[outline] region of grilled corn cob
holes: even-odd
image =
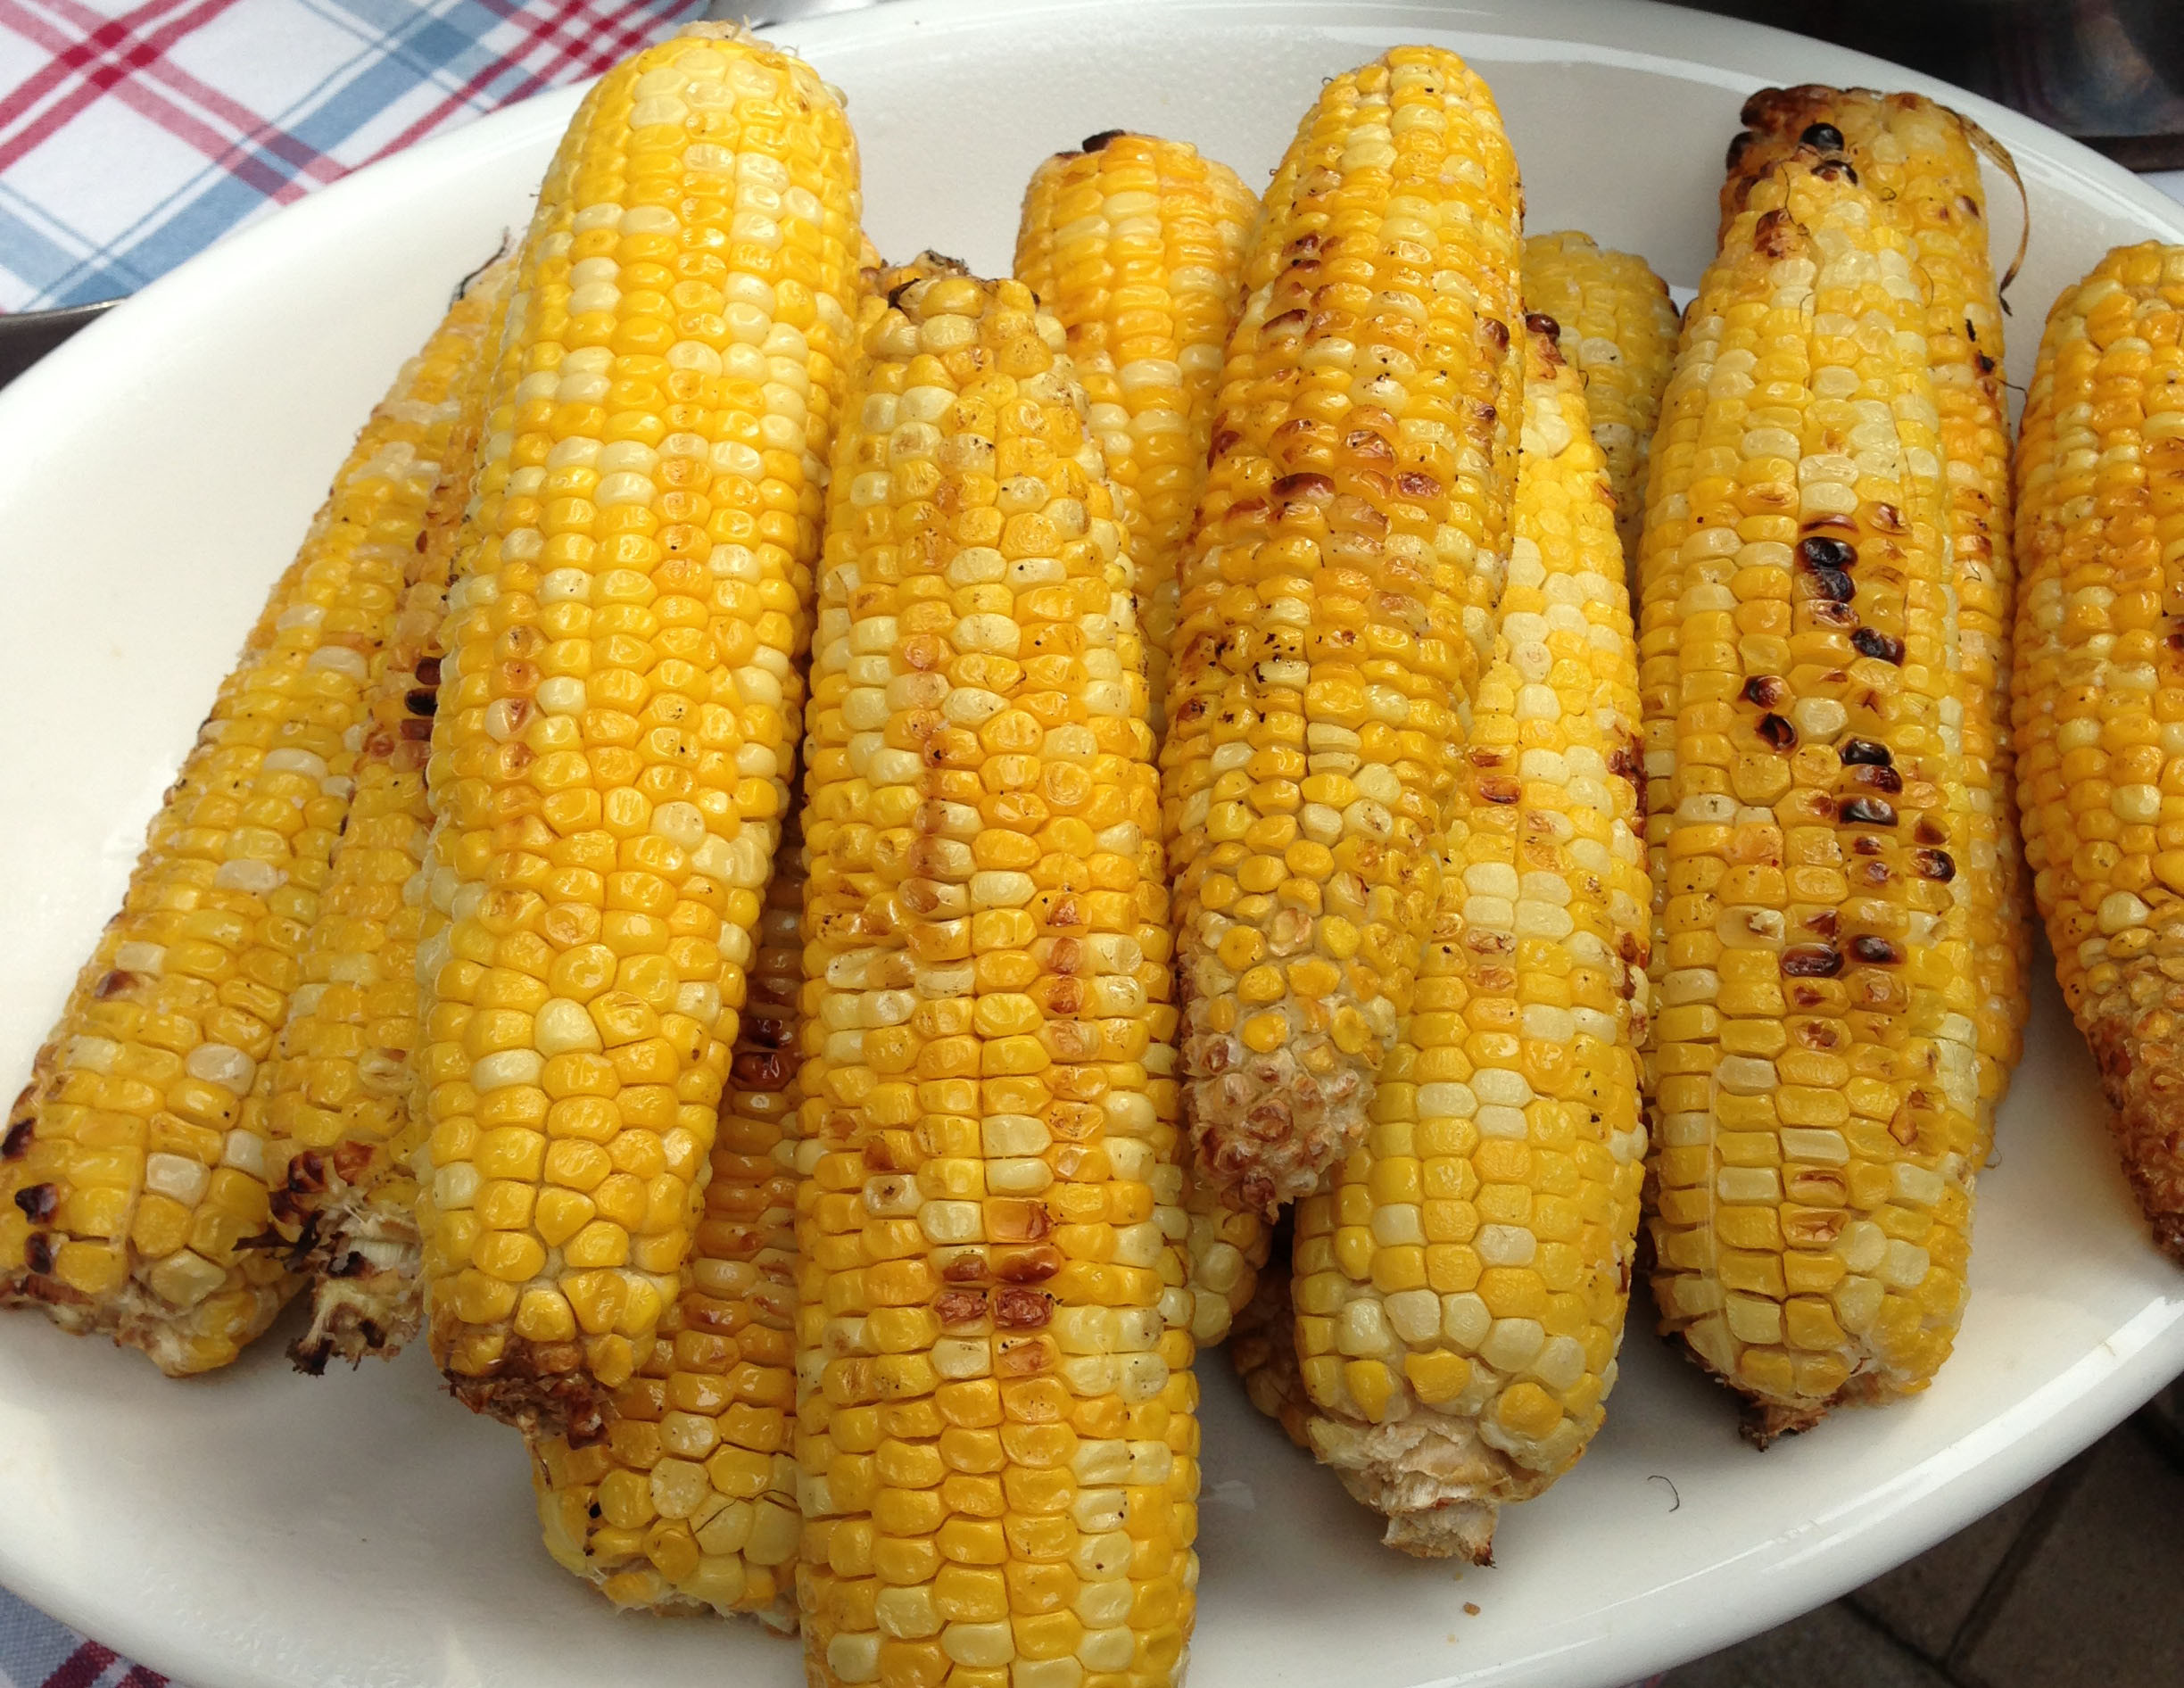
[[[1088,137],[1081,151],[1054,155],[1036,170],[1025,194],[1017,237],[1014,271],[1063,327],[1073,368],[1084,386],[1112,479],[1135,494],[1127,536],[1145,633],[1155,730],[1163,726],[1165,686],[1178,608],[1177,567],[1200,494],[1226,347],[1239,302],[1245,244],[1258,202],[1233,170],[1185,144],[1118,130]]]
[[[318,914],[300,956],[300,983],[271,1059],[263,1063],[248,1109],[262,1111],[273,1232],[295,1253],[294,1265],[311,1278],[312,1324],[292,1349],[302,1369],[317,1373],[335,1353],[354,1363],[368,1353],[395,1353],[418,1327],[417,1238],[410,1210],[415,1186],[397,1160],[413,1144],[409,1058],[418,1041],[415,948],[420,914],[417,873],[431,823],[423,775],[437,689],[438,637],[448,579],[473,476],[486,391],[515,264],[501,259],[477,276],[465,294],[466,324],[478,337],[405,590],[385,622],[381,650],[373,658],[348,819],[334,851]]]
[[[1655,450],[1642,568],[1649,827],[1656,874],[1654,1292],[1667,1328],[1753,1401],[1758,1436],[1809,1426],[1834,1402],[1882,1400],[1923,1389],[1948,1353],[1963,1305],[1974,1173],[1984,1152],[1965,896],[1971,818],[1957,732],[1968,709],[1948,560],[1946,483],[1922,281],[1902,229],[1840,159],[1791,159],[1755,185],[1690,311]]]
[[[1497,1506],[1536,1495],[1575,1462],[1601,1421],[1625,1315],[1645,1159],[1635,1047],[1645,1033],[1648,895],[1638,789],[1637,661],[1610,488],[1578,378],[1556,352],[1556,323],[1531,318],[1513,545],[1495,658],[1479,688],[1449,815],[1439,910],[1406,1031],[1384,1070],[1370,1132],[1296,1213],[1294,1295],[1311,1445],[1356,1497],[1388,1516],[1387,1543],[1416,1554],[1489,1560]]]
[[[910,284],[870,323],[863,375],[834,454],[811,709],[803,1108],[798,1151],[798,1437],[806,1524],[798,1593],[813,1682],[906,1684],[953,1680],[1168,1683],[1180,1676],[1193,1608],[1196,1427],[1188,1332],[1162,1316],[1181,1216],[1161,1199],[1179,1149],[1171,1010],[1158,997],[1166,956],[1144,947],[1165,919],[1152,747],[1121,524],[1055,325],[1022,285],[947,276]]]
[[[1157,739],[1165,733],[1165,687],[1178,609],[1177,567],[1201,491],[1224,353],[1240,301],[1244,246],[1258,202],[1232,170],[1184,144],[1113,130],[1088,139],[1081,152],[1054,155],[1036,170],[1025,195],[1018,233],[1015,272],[1063,326],[1073,369],[1087,391],[1091,425],[1101,441],[1110,480],[1125,492],[1126,541],[1147,649],[1151,721]],[[1235,1310],[1250,1298],[1267,1243],[1263,1220],[1229,1207],[1214,1190],[1186,1176],[1187,1260],[1193,1336],[1202,1346],[1224,1341]]]
[[[1961,670],[1967,686],[1961,741],[1972,815],[1962,850],[1978,998],[1982,1130],[1989,1130],[2020,1055],[2030,1001],[2031,923],[2011,774],[2010,645],[2014,589],[2007,401],[2003,382],[2004,321],[1991,261],[1979,155],[1984,151],[2014,176],[2007,154],[1972,121],[1920,95],[1808,86],[1763,90],[1746,103],[1721,199],[1725,231],[1766,171],[1800,152],[1814,158],[1822,145],[1840,153],[1899,222],[1929,287],[1924,330],[1939,412]],[[2039,845],[2029,822],[2025,846],[2039,858]]]
[[[1452,772],[1450,762],[1503,576],[1521,377],[1518,327],[1518,192],[1515,165],[1488,89],[1453,54],[1406,46],[1327,85],[1270,186],[1246,264],[1247,303],[1230,345],[1205,491],[1184,565],[1163,791],[1176,886],[1185,1021],[1183,1051],[1198,1171],[1236,1206],[1264,1211],[1306,1190],[1364,1129],[1374,1076],[1395,1038],[1435,898],[1434,855]]]
[[[679,1286],[787,789],[827,447],[848,352],[859,249],[856,145],[837,100],[806,64],[730,26],[697,25],[616,68],[587,98],[541,195],[509,318],[513,380],[496,382],[467,557],[451,593],[429,781],[439,821],[428,852],[427,896],[450,923],[418,947],[426,1037],[419,1077],[428,1125],[419,1212],[429,1337],[461,1399],[527,1428],[590,1436],[610,1393],[635,1374]]]
[[[793,1569],[800,1531],[793,1453],[794,1170],[798,1000],[802,988],[803,841],[792,826],[783,840],[749,976],[749,987],[686,1282],[646,1367],[617,1393],[604,1439],[577,1449],[560,1437],[540,1437],[532,1445],[534,1481],[547,1545],[557,1560],[624,1607],[664,1611],[753,1612],[774,1628],[794,1627]]]
[[[1651,442],[1676,348],[1679,317],[1665,283],[1636,255],[1601,248],[1589,236],[1571,230],[1529,236],[1524,245],[1522,286],[1526,307],[1559,323],[1559,351],[1583,378],[1593,438],[1602,451],[1617,504],[1616,525],[1631,575],[1634,579]]]
[[[1252,1297],[1236,1312],[1227,1354],[1253,1407],[1277,1423],[1294,1445],[1310,1452],[1309,1423],[1311,1409],[1304,1386],[1296,1351],[1288,1237],[1272,1237],[1270,1257],[1256,1281]]]
[[[2025,407],[2017,455],[2017,542],[2025,571],[2019,608],[2014,695],[2021,797],[2039,872],[2035,884],[2065,997],[2100,1065],[2125,1169],[2162,1248],[2184,1263],[2184,1119],[2175,1101],[2184,1085],[2184,986],[2174,977],[2184,949],[2184,860],[2176,784],[2184,764],[2184,696],[2173,619],[2184,575],[2184,248],[2148,244],[2114,250],[2052,309]]]
[[[354,445],[294,562],[278,583],[152,826],[122,908],[103,933],[8,1121],[0,1163],[0,1298],[39,1306],[70,1330],[110,1333],[176,1376],[229,1363],[299,1285],[277,1252],[250,1246],[269,1219],[263,1111],[251,1101],[302,976],[298,956],[318,914],[331,854],[347,816],[373,655],[401,589],[484,320],[480,300],[464,299],[400,376]]]

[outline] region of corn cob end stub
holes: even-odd
[[[2184,988],[2165,976],[2150,957],[2106,999],[2088,1005],[2081,1017],[2113,1112],[2111,1123],[2127,1176],[2158,1246],[2172,1260],[2184,1267],[2184,1108],[2177,1100],[2184,1092]]]
[[[1191,1030],[1183,1039],[1192,1127],[1197,1146],[1196,1172],[1234,1205],[1273,1217],[1284,1203],[1312,1190],[1320,1171],[1363,1130],[1371,1092],[1362,1072],[1328,1036],[1309,1027],[1305,1005],[1291,999],[1255,1015],[1260,1022],[1279,1017],[1284,1041],[1265,1053],[1236,1034]]]

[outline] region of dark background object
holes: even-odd
[[[119,302],[108,301],[87,305],[51,310],[0,315],[0,385],[4,385],[57,345]]]
[[[2184,0],[1676,0],[1676,4],[1780,27],[1913,67],[1975,91],[2054,127],[2135,170],[2184,168]]]

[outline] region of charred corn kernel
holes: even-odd
[[[1979,1154],[1981,1084],[1966,882],[1996,871],[1966,855],[1973,826],[1958,732],[1970,716],[1948,554],[1947,458],[1925,336],[1928,299],[1907,234],[1841,158],[1789,157],[1754,186],[1692,309],[1656,442],[1642,565],[1649,823],[1656,865],[1655,986],[1684,1018],[1657,1026],[1656,1298],[1667,1329],[1751,1398],[1762,1436],[1814,1421],[1835,1399],[1881,1400],[1923,1388],[1948,1346],[1961,1309],[1962,1273],[1924,1254],[1883,1262],[1876,1210],[1964,1241]],[[1877,1310],[1832,1357],[1841,1390],[1805,1392],[1824,1371],[1787,1344],[1780,1312],[1791,1262],[1833,1255]]]
[[[622,63],[588,96],[549,176],[525,244],[450,611],[428,782],[438,817],[426,864],[426,900],[449,924],[420,943],[428,1148],[420,1173],[427,1327],[435,1354],[466,1403],[541,1433],[587,1435],[678,1292],[690,1205],[707,1163],[799,729],[801,650],[830,443],[853,336],[858,205],[856,145],[836,97],[806,64],[733,28],[700,24]],[[567,1298],[579,1336],[539,1346],[451,1292],[477,1187],[496,1154],[536,1179],[547,1142],[656,1143],[663,1170],[593,1197],[598,1215],[545,1252],[537,1278],[509,1287]],[[448,1160],[438,1128],[459,1118],[476,1127]]]
[[[1178,564],[1200,494],[1225,352],[1239,304],[1244,248],[1258,201],[1233,170],[1187,144],[1121,131],[1090,137],[1081,151],[1054,155],[1038,167],[1026,191],[1016,238],[1015,273],[1063,327],[1072,366],[1086,390],[1091,426],[1101,441],[1111,479],[1131,494],[1126,527],[1147,654],[1151,703],[1157,732],[1163,724],[1167,671],[1179,608]]]
[[[663,1316],[649,1356],[616,1394],[605,1444],[577,1450],[559,1436],[532,1440],[534,1484],[549,1552],[619,1605],[660,1611],[753,1612],[776,1629],[793,1626],[795,1534],[767,1520],[795,1518],[793,1324],[797,1002],[802,988],[802,839],[791,830],[784,839],[767,895],[699,1222],[681,1295]],[[634,1540],[610,1520],[609,1500],[626,1488],[625,1504],[666,1523]],[[566,1301],[533,1290],[553,1320],[568,1319]],[[541,1324],[542,1339],[567,1340],[574,1325]]]
[[[1896,215],[1929,287],[1925,333],[1948,473],[1944,492],[1958,633],[1957,661],[1967,689],[1960,738],[1971,815],[1962,852],[1976,868],[1966,883],[1981,1064],[1981,1128],[1987,1134],[2022,1052],[2031,952],[2027,861],[2036,873],[2044,856],[2032,818],[2025,818],[2022,854],[2012,772],[2011,643],[2015,590],[2007,399],[2004,385],[2004,319],[1990,256],[1980,161],[1982,152],[2014,178],[2008,154],[1973,121],[1921,95],[1812,87],[1763,90],[1747,102],[1722,199],[1725,225],[1749,195],[1750,183],[1799,148],[1837,142],[1866,186]]]
[[[1186,1072],[1199,1172],[1235,1206],[1262,1210],[1304,1191],[1363,1132],[1375,1075],[1397,1037],[1435,898],[1434,853],[1452,781],[1450,750],[1476,679],[1504,571],[1519,395],[1517,170],[1489,92],[1460,60],[1442,49],[1407,46],[1327,85],[1270,184],[1246,261],[1246,306],[1230,343],[1205,488],[1184,562],[1164,769],[1164,814],[1175,871]],[[1221,959],[1229,931],[1256,932],[1275,964],[1317,956],[1338,963],[1340,986],[1322,998],[1286,990],[1272,1009],[1237,1016],[1239,975]],[[1333,871],[1308,877],[1252,840],[1254,826],[1274,825],[1329,852]],[[1318,776],[1340,776],[1356,794],[1341,807],[1302,790]]]
[[[1631,578],[1634,580],[1651,442],[1676,348],[1679,316],[1664,281],[1637,255],[1601,248],[1589,236],[1573,230],[1527,236],[1524,244],[1522,285],[1526,308],[1552,319],[1559,327],[1559,351],[1583,379],[1592,438],[1602,452],[1616,501],[1616,525]]]
[[[389,611],[372,670],[349,816],[332,858],[319,914],[300,956],[302,982],[259,1088],[264,1111],[272,1229],[289,1244],[311,1237],[301,1268],[311,1276],[312,1324],[291,1348],[300,1367],[317,1373],[336,1353],[354,1364],[368,1353],[393,1354],[414,1334],[419,1320],[415,1181],[406,1160],[417,1145],[410,1057],[420,1040],[415,958],[426,912],[419,869],[431,824],[424,773],[438,690],[439,633],[450,573],[473,479],[487,390],[515,264],[503,259],[474,279],[458,309],[477,342],[405,590]]]
[[[1042,1569],[1055,1609],[1100,1614],[1099,1667],[1120,1682],[1171,1683],[1181,1671],[1193,1608],[1196,1404],[1179,1262],[1179,1133],[1156,780],[1124,534],[1058,327],[1022,285],[940,273],[896,286],[868,307],[851,407],[833,456],[814,660],[806,823],[810,849],[798,1214],[798,1451],[805,1518],[798,1598],[814,1682],[933,1682],[949,1663],[1038,1681],[1058,1642],[1054,1628],[1007,1600],[1002,1568]]]
[[[2174,795],[2184,763],[2184,693],[2165,675],[2169,617],[2184,594],[2184,247],[2147,244],[2115,249],[2051,310],[2025,407],[2016,462],[2018,549],[2025,569],[2018,608],[2014,700],[2018,785],[2036,890],[2065,998],[2103,1070],[2122,1162],[2160,1246],[2184,1261],[2184,1171],[2173,1099],[2184,991],[2171,976],[2184,948],[2184,815]]]
[[[1384,1068],[1370,1129],[1295,1218],[1299,1304],[1330,1315],[1329,1338],[1350,1362],[1338,1375],[1311,1365],[1328,1353],[1315,1328],[1301,1325],[1312,1446],[1356,1497],[1388,1515],[1388,1543],[1421,1555],[1486,1558],[1498,1506],[1535,1496],[1573,1464],[1600,1425],[1625,1318],[1646,1148],[1636,1050],[1647,1030],[1648,888],[1637,780],[1638,667],[1611,490],[1579,379],[1557,352],[1557,323],[1535,313],[1526,324],[1526,378],[1509,579],[1497,617],[1496,654],[1479,686],[1448,812],[1439,906],[1404,1035]]]
[[[369,830],[378,801],[351,804],[367,773],[384,639],[408,635],[403,594],[470,372],[480,362],[494,293],[474,287],[405,368],[356,442],[294,564],[277,585],[151,830],[122,907],[102,937],[11,1116],[0,1162],[7,1212],[27,1220],[0,1230],[0,1298],[39,1305],[68,1329],[109,1332],[175,1376],[229,1363],[301,1284],[279,1251],[244,1246],[269,1223],[269,1185],[288,1171],[268,1141],[277,1038],[296,1001],[310,1011],[326,995],[311,976],[314,948],[350,919],[350,896],[328,868],[345,825]],[[360,1087],[398,1085],[400,1063],[359,1036],[310,1066],[320,1120],[361,1105]]]

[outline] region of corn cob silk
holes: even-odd
[[[805,1522],[799,1596],[813,1682],[907,1684],[956,1679],[1165,1684],[1180,1677],[1193,1609],[1196,1427],[1187,1321],[1169,1308],[1181,1287],[1178,1107],[1157,789],[1123,531],[1056,325],[1020,284],[945,275],[909,284],[870,319],[861,374],[834,459],[813,674],[798,1246],[798,1447]]]
[[[849,347],[859,244],[856,145],[838,102],[806,64],[727,26],[696,25],[614,70],[590,95],[550,171],[525,248],[448,620],[429,777],[438,818],[426,860],[427,900],[448,923],[418,945],[426,1034],[419,1078],[427,1125],[419,1212],[429,1336],[461,1398],[532,1430],[595,1435],[612,1393],[649,1362],[660,1320],[678,1297],[799,728],[801,651],[828,447]]]
[[[401,616],[402,594],[469,369],[481,356],[492,302],[474,289],[403,370],[355,443],[294,562],[278,583],[153,823],[121,909],[102,936],[11,1115],[0,1162],[0,1296],[40,1307],[70,1330],[110,1333],[176,1375],[229,1363],[299,1285],[278,1252],[252,1245],[269,1220],[265,1110],[277,1037],[287,1018],[358,775],[375,654]]]
[[[1258,201],[1230,170],[1187,144],[1117,130],[1089,137],[1080,151],[1055,155],[1038,167],[1025,192],[1014,270],[1063,327],[1072,367],[1087,392],[1089,418],[1123,506],[1123,522],[1147,650],[1151,720],[1157,739],[1165,735],[1165,688],[1178,609],[1177,568],[1201,491],[1226,346],[1238,311],[1245,246]],[[1238,1212],[1203,1180],[1185,1179],[1192,1336],[1203,1346],[1224,1340],[1236,1310],[1251,1297],[1267,1248],[1267,1226],[1258,1212]]]
[[[2025,568],[2019,613],[2014,701],[2020,789],[2039,904],[2048,931],[2065,999],[2097,1057],[2126,1171],[2162,1248],[2184,1262],[2184,989],[2175,977],[2184,948],[2184,834],[2174,793],[2184,757],[2184,690],[2174,618],[2184,586],[2184,248],[2148,244],[2117,249],[2057,301],[2048,318],[2025,408],[2017,460],[2017,541]]]
[[[1510,572],[1494,651],[1458,754],[1435,921],[1407,1026],[1384,1068],[1368,1135],[1296,1212],[1294,1295],[1311,1444],[1358,1498],[1388,1516],[1387,1543],[1413,1553],[1488,1560],[1498,1506],[1535,1496],[1575,1462],[1603,1419],[1631,1280],[1645,1146],[1635,1051],[1646,1033],[1648,892],[1640,810],[1637,663],[1611,491],[1578,378],[1555,351],[1556,323],[1536,314],[1526,320],[1527,373]]]
[[[1657,893],[1653,1037],[1655,1295],[1665,1322],[1705,1364],[1752,1399],[1759,1435],[1808,1426],[1833,1402],[1883,1399],[1923,1389],[1948,1350],[1963,1304],[1974,1172],[1984,1154],[1965,855],[1973,827],[1959,739],[1967,713],[1949,569],[1946,470],[1926,333],[1928,297],[1906,235],[1839,156],[1790,158],[1755,184],[1691,309],[1655,451],[1641,573],[1649,825]]]
[[[1373,1080],[1398,1034],[1435,898],[1435,861],[1462,711],[1475,685],[1504,569],[1521,371],[1517,354],[1518,194],[1514,161],[1485,86],[1452,53],[1409,46],[1328,83],[1275,174],[1246,261],[1245,311],[1232,337],[1198,518],[1183,565],[1163,790],[1176,881],[1186,1061],[1198,1170],[1234,1205],[1264,1211],[1304,1191],[1364,1131]]]

